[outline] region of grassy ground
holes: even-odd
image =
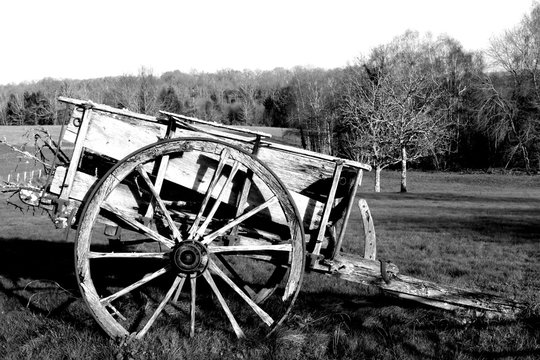
[[[269,339],[236,340],[219,313],[201,317],[195,338],[191,339],[176,331],[177,325],[166,319],[141,343],[117,344],[105,336],[89,314],[77,290],[72,263],[73,247],[44,215],[21,212],[0,199],[0,359],[57,359],[61,358],[116,359],[257,359],[261,358],[274,359],[488,359],[536,359],[540,357],[540,181],[539,177],[442,173],[410,173],[410,193],[400,194],[395,192],[399,187],[398,173],[386,172],[383,176],[383,193],[377,194],[370,191],[372,179],[368,173],[361,196],[368,199],[376,226],[379,256],[391,260],[399,266],[400,272],[443,283],[486,290],[529,303],[529,312],[517,321],[463,323],[446,312],[419,307],[414,304],[379,298],[352,284],[316,274],[307,274],[293,313],[283,328]],[[349,252],[361,252],[362,247],[358,237],[362,230],[358,213],[354,213],[344,248]]]

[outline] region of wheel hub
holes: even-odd
[[[174,268],[179,272],[188,274],[201,273],[205,270],[208,264],[208,253],[206,247],[197,241],[188,240],[182,242],[174,248],[171,254],[171,261]]]

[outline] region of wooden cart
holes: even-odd
[[[367,165],[271,142],[264,133],[228,127],[166,112],[157,118],[75,99],[58,99],[74,108],[70,121],[63,129],[48,183],[37,194],[40,205],[54,210],[56,226],[75,228],[75,267],[81,294],[98,323],[112,338],[142,337],[165,319],[177,319],[178,329],[193,336],[197,323],[210,323],[224,312],[237,336],[244,337],[244,331],[270,333],[285,320],[299,292],[305,271],[314,271],[373,287],[388,295],[415,300],[428,305],[487,316],[514,316],[519,306],[508,300],[447,287],[401,275],[393,264],[376,260],[375,232],[366,201],[356,202],[356,193]],[[360,206],[364,228],[364,256],[341,253],[341,248],[353,206]],[[219,305],[216,310],[209,303]]]

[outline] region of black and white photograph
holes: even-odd
[[[273,0],[153,0],[30,0],[0,1],[0,359],[224,360],[469,359],[540,359],[540,2],[533,0],[380,0]]]

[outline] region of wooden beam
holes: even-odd
[[[369,207],[365,199],[360,199],[358,204],[363,222],[364,236],[364,258],[371,260],[376,260],[376,253],[377,249],[376,244],[376,235],[374,226],[373,219],[370,212]]]

